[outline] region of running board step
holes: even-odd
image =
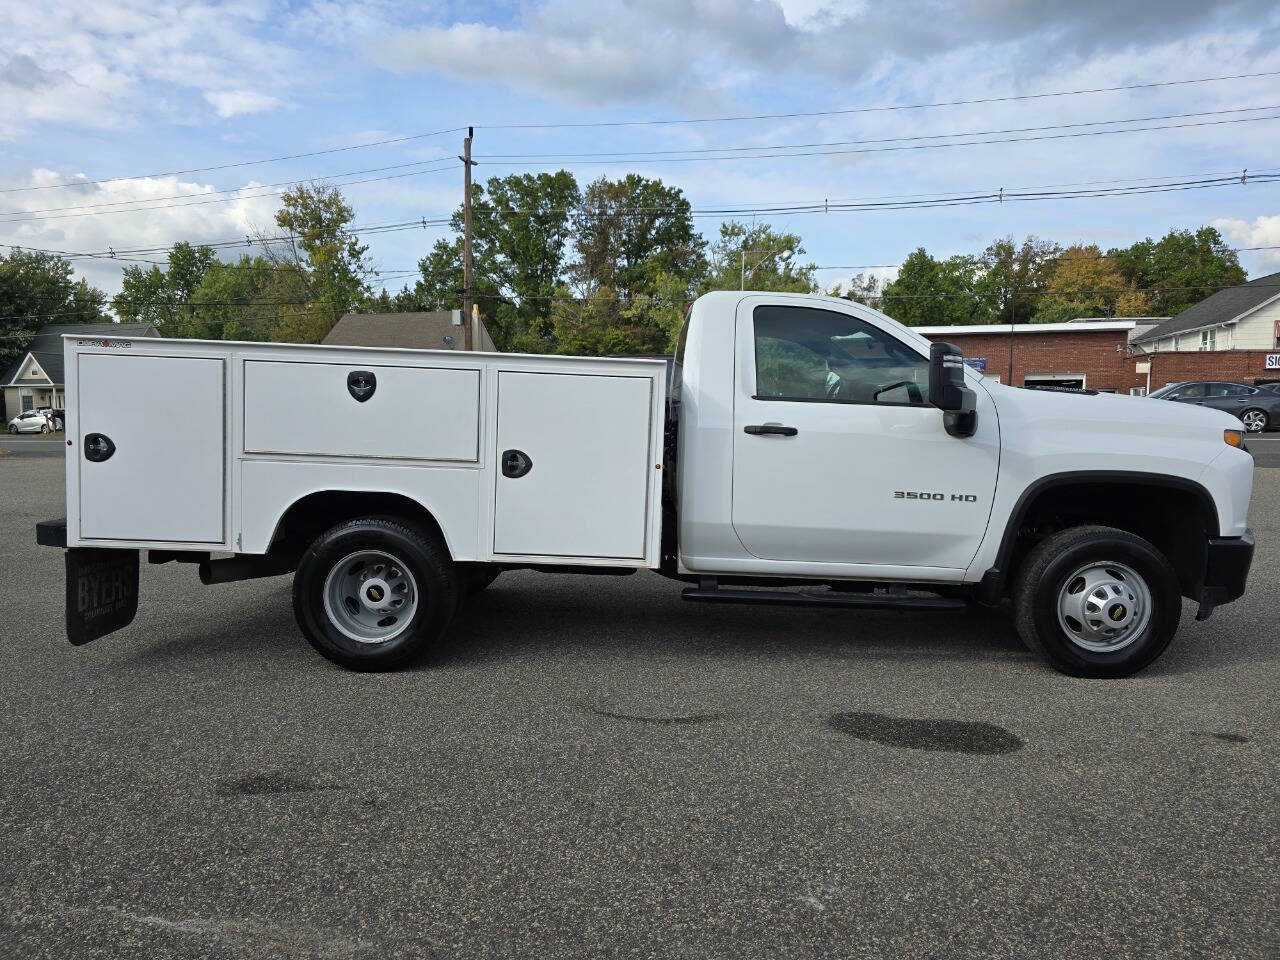
[[[682,591],[682,598],[686,601],[715,603],[762,604],[821,607],[852,607],[886,609],[934,609],[939,610],[958,609],[967,606],[966,601],[960,598],[899,593],[820,593],[765,589],[739,589],[691,586]]]

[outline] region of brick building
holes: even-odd
[[[1139,372],[1129,352],[1129,338],[1136,325],[1133,320],[1078,323],[956,326],[950,327],[917,327],[917,331],[932,340],[944,340],[955,344],[964,352],[967,362],[993,380],[1018,386],[1032,385],[1075,387],[1125,393],[1147,386],[1146,372]]]
[[[1248,383],[1280,379],[1280,350],[1212,350],[1149,353],[1129,342],[1138,323],[1127,320],[1031,324],[936,327],[919,327],[915,330],[932,340],[944,340],[961,347],[967,362],[993,380],[1018,386],[1059,386],[1141,395],[1170,383],[1191,380],[1225,380]]]

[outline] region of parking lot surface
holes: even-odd
[[[143,566],[142,606],[132,627],[82,648],[68,646],[62,630],[62,554],[34,546],[34,522],[62,514],[62,458],[16,453],[1,457],[0,586],[4,596],[0,653],[0,957],[781,957],[834,956],[1275,957],[1280,947],[1278,560],[1280,556],[1280,470],[1258,470],[1251,519],[1259,544],[1247,597],[1199,624],[1189,603],[1174,647],[1146,673],[1123,681],[1077,681],[1049,671],[1021,647],[1006,620],[994,612],[903,613],[695,606],[679,602],[679,586],[647,573],[621,579],[507,573],[459,615],[448,649],[420,668],[389,675],[348,674],[316,656],[294,629],[288,577],[203,588],[189,565]]]

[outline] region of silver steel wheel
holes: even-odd
[[[1248,410],[1243,413],[1241,417],[1242,422],[1248,432],[1255,433],[1264,430],[1267,424],[1267,417],[1264,411],[1258,410]]]
[[[393,555],[379,550],[364,550],[347,555],[330,569],[323,588],[324,609],[331,623],[347,637],[361,643],[384,643],[400,635],[410,624],[418,608],[419,594],[415,579],[404,563]]]
[[[1124,564],[1106,561],[1094,561],[1082,566],[1065,578],[1059,592],[1057,606],[1059,623],[1073,643],[1092,652],[1114,652],[1127,646],[1138,637],[1150,622],[1152,610],[1151,591],[1141,576]]]

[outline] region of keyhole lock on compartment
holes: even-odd
[[[100,433],[90,433],[85,436],[83,445],[86,459],[92,462],[102,462],[110,458],[116,450],[115,444],[106,436]]]
[[[352,397],[359,402],[364,402],[374,395],[377,385],[376,375],[371,371],[355,370],[347,374],[347,388]]]
[[[532,464],[531,458],[521,450],[511,449],[503,453],[501,459],[502,472],[504,476],[512,479],[524,476],[531,470]]]

